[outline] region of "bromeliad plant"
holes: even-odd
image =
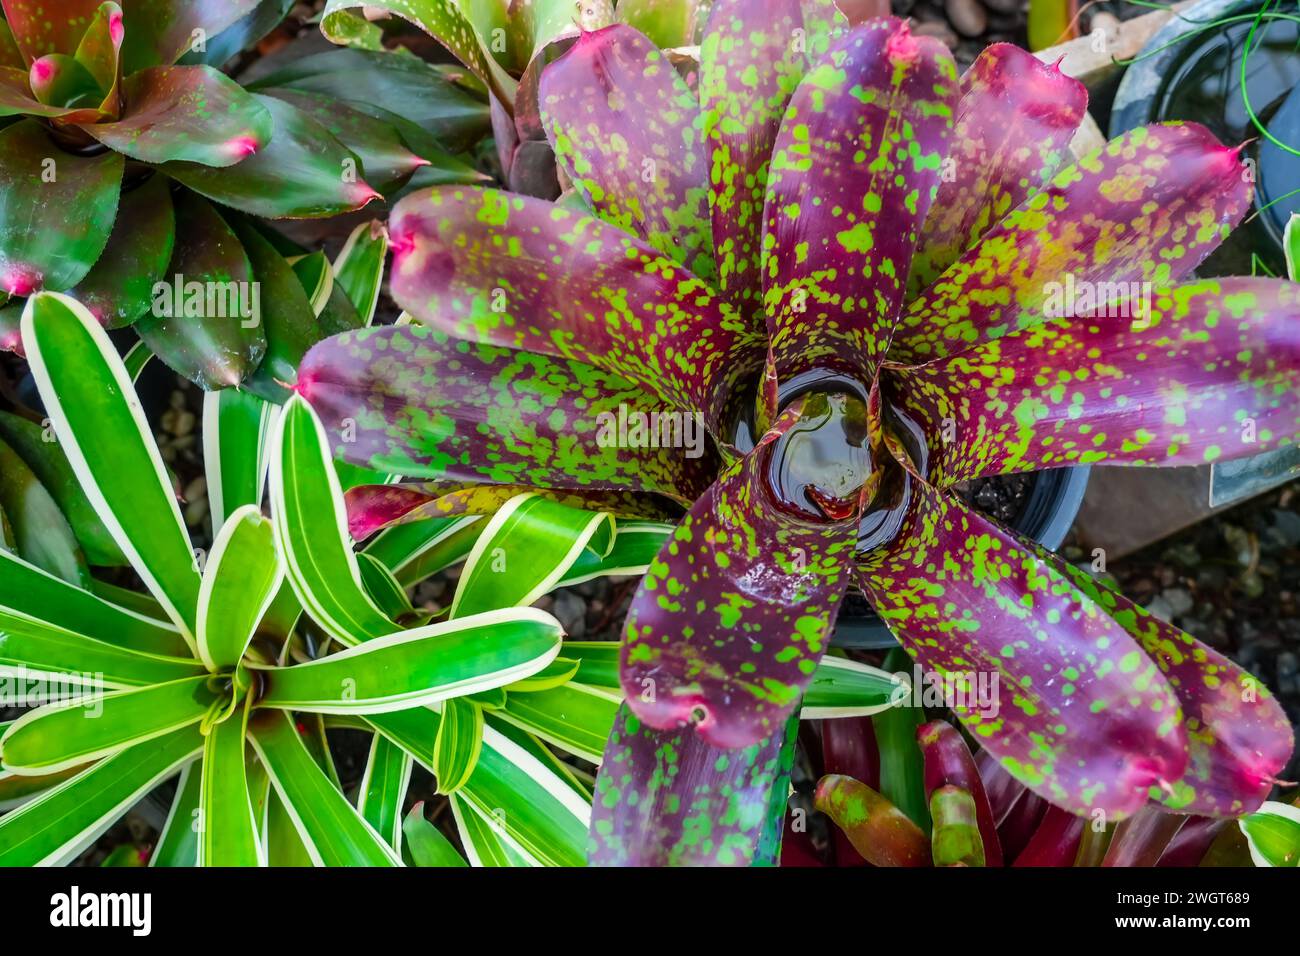
[[[700,0],[552,0],[405,0],[373,4],[352,0],[328,0],[321,24],[323,33],[334,42],[373,49],[382,48],[382,27],[370,20],[381,11],[409,20],[445,47],[491,91],[496,145],[505,182],[512,191],[552,199],[559,195],[561,184],[557,181],[555,155],[547,139],[538,102],[538,84],[542,71],[576,39],[580,29],[593,30],[617,21],[641,30],[661,48],[687,48],[696,44],[702,17]]]
[[[596,794],[592,860],[603,863],[676,860],[756,836],[706,808],[753,764],[730,757],[774,752],[822,656],[845,589],[857,584],[918,664],[959,682],[979,672],[998,676],[1003,697],[993,713],[956,708],[972,735],[1022,784],[1071,813],[1122,819],[1153,801],[1189,814],[1234,815],[1260,805],[1294,743],[1279,705],[1237,665],[963,504],[951,488],[966,478],[1086,464],[1179,466],[1247,454],[1296,440],[1300,301],[1292,284],[1251,278],[1183,282],[1243,213],[1251,188],[1236,154],[1193,123],[1139,128],[1072,165],[1065,156],[1087,101],[1082,85],[1007,44],[990,47],[960,80],[948,51],[894,19],[871,20],[834,38],[827,55],[809,63],[805,11],[826,4],[720,0],[703,37],[698,98],[643,35],[622,25],[587,34],[541,77],[541,106],[560,160],[595,215],[499,191],[446,188],[404,198],[390,220],[394,298],[439,335],[396,332],[355,351],[351,337],[323,342],[307,357],[298,389],[315,404],[318,382],[354,396],[317,403],[335,435],[346,418],[371,434],[338,450],[426,478],[667,496],[689,509],[643,581],[628,616],[620,668],[628,700],[606,751]],[[608,449],[595,440],[597,415],[623,405],[701,416],[717,452],[707,467],[664,448]],[[717,777],[691,794],[672,790],[674,768],[719,760]],[[1051,297],[1069,284],[1100,293],[1084,309],[1053,313]],[[1149,293],[1134,316],[1121,311],[1132,288]]]
[[[554,587],[609,574],[640,574],[672,529],[574,509],[534,494],[515,495],[488,519],[475,515],[402,525],[355,554],[344,529],[344,502],[321,426],[302,398],[292,399],[282,411],[246,392],[226,390],[208,395],[204,440],[216,538],[210,555],[195,557],[124,365],[89,311],[67,296],[41,292],[27,301],[23,339],[61,448],[103,524],[149,590],[149,596],[71,583],[0,549],[0,677],[30,696],[33,709],[0,731],[1,865],[55,863],[73,859],[140,797],[179,771],[169,822],[151,859],[154,865],[292,863],[389,866],[405,858],[419,865],[464,865],[460,854],[418,812],[403,817],[413,760],[428,768],[449,800],[468,861],[485,865],[580,865],[584,858],[591,794],[588,784],[543,744],[597,763],[617,710],[617,645],[565,641],[558,621],[528,605]],[[864,714],[888,707],[898,686],[889,674],[846,662],[827,662],[808,697],[809,715]],[[369,761],[353,805],[344,794],[330,756],[325,729],[339,726],[372,733]],[[446,621],[412,607],[405,589],[457,561],[465,562]],[[50,702],[41,687],[74,688],[68,700]],[[263,479],[269,469],[270,519],[262,515]]]
[[[369,105],[364,85],[349,97],[294,86],[293,77],[257,93],[246,90],[203,59],[227,58],[280,22],[288,5],[277,0],[204,3],[60,0],[39,5],[6,1],[0,27],[0,117],[14,117],[0,132],[0,306],[42,290],[70,291],[108,328],[132,326],[155,351],[207,389],[246,382],[270,398],[310,344],[337,328],[317,329],[266,292],[264,322],[241,311],[215,309],[210,294],[194,300],[186,290],[215,284],[245,290],[275,283],[274,241],[261,232],[254,219],[317,218],[349,212],[402,185],[423,168],[426,182],[475,182],[480,175],[439,148],[436,134],[462,135],[467,125],[487,129],[487,104],[453,88],[445,74],[415,61],[399,65],[370,57],[371,89],[383,89],[394,69],[404,77],[406,93],[445,105],[445,117],[427,116],[423,127]],[[20,349],[21,300],[0,309],[0,347]],[[179,275],[184,309],[160,308],[157,282],[173,283]]]

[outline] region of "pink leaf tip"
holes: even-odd
[[[111,41],[115,47],[120,47],[124,37],[124,27],[122,13],[112,13],[109,18],[109,32]]]
[[[909,20],[902,20],[895,32],[886,43],[885,50],[887,58],[892,62],[909,62],[917,58],[919,47],[917,40],[912,34]]]
[[[355,182],[347,191],[349,195],[349,200],[359,207],[363,206],[376,199],[383,200],[383,195],[365,182]]]
[[[49,82],[54,74],[54,67],[51,61],[47,58],[43,57],[34,61],[31,66],[31,81],[33,85],[42,85]]]
[[[0,279],[0,287],[12,297],[26,297],[38,290],[42,278],[40,273],[30,267],[21,265],[15,265],[10,267]]]
[[[21,336],[19,330],[15,329],[10,331],[0,334],[0,351],[5,351],[12,352],[25,359],[25,352],[23,348]]]
[[[260,145],[256,138],[250,135],[240,135],[227,141],[226,148],[229,153],[241,159],[255,154],[258,150]]]

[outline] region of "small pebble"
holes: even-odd
[[[949,21],[954,29],[963,36],[974,38],[980,36],[986,31],[988,24],[987,14],[978,0],[945,0],[944,7]]]
[[[991,10],[1003,15],[1014,14],[1019,14],[1027,5],[1026,0],[983,0],[984,6]]]
[[[955,49],[960,41],[958,36],[946,23],[940,22],[916,23],[912,31],[915,35],[932,37],[937,39],[950,49]]]

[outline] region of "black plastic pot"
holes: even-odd
[[[1050,470],[1037,473],[1030,495],[1018,517],[1012,524],[1014,530],[1051,550],[1056,550],[1062,543],[1080,509],[1091,469],[1084,467]],[[897,642],[882,621],[870,610],[860,613],[840,613],[830,644],[835,647],[859,649],[883,649],[897,646]]]
[[[1291,213],[1300,210],[1300,195],[1280,199],[1300,182],[1300,159],[1268,142],[1251,123],[1244,106],[1240,84],[1241,56],[1253,22],[1244,20],[1204,30],[1207,22],[1258,13],[1263,0],[1202,0],[1169,21],[1147,43],[1137,61],[1126,69],[1116,92],[1108,130],[1111,138],[1148,123],[1185,119],[1203,124],[1229,147],[1253,139],[1241,155],[1256,165],[1258,206],[1278,201],[1248,223],[1238,228],[1196,271],[1201,276],[1254,274],[1252,254],[1257,254],[1274,274],[1284,275],[1282,232]],[[1250,105],[1273,135],[1294,147],[1300,142],[1300,59],[1295,52],[1300,36],[1300,25],[1292,21],[1266,21],[1256,36],[1257,45],[1247,64]]]

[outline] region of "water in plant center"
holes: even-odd
[[[845,392],[808,394],[804,399],[804,417],[770,445],[766,463],[768,485],[777,506],[811,520],[844,520],[858,511],[859,492],[872,470],[872,457],[869,445],[866,404],[858,397]]]

